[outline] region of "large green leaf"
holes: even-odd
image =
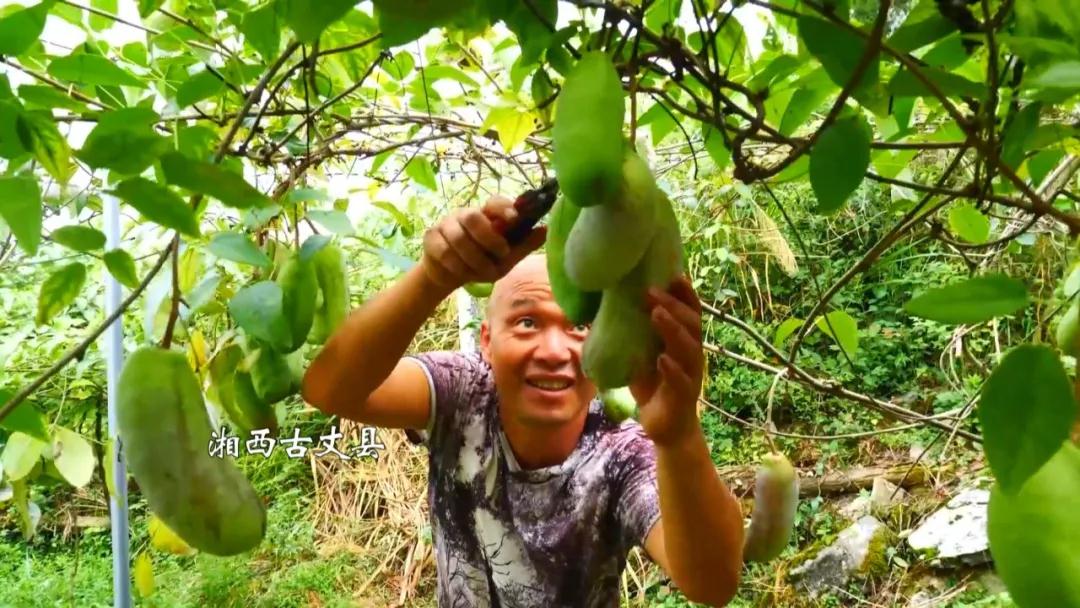
[[[723,169],[730,163],[731,153],[726,144],[719,130],[710,125],[702,123],[702,136],[703,144],[707,153],[719,169]]]
[[[307,215],[309,218],[336,234],[344,236],[351,236],[355,234],[355,229],[347,215],[343,211],[337,210],[308,210]]]
[[[834,340],[846,354],[850,358],[854,359],[858,345],[858,331],[857,322],[847,313],[836,309],[815,320],[816,327]]]
[[[16,119],[16,131],[24,148],[32,152],[34,156],[57,181],[65,185],[70,177],[72,170],[70,159],[71,152],[66,138],[61,135],[49,112],[43,111],[22,111]]]
[[[1063,89],[1075,92],[1080,89],[1080,60],[1062,60],[1054,63],[1036,74],[1026,82],[1029,86],[1046,89]]]
[[[96,463],[96,459],[90,444],[81,434],[64,427],[55,427],[53,439],[54,463],[63,478],[76,488],[84,487],[92,478]]]
[[[128,252],[122,249],[114,249],[105,253],[103,257],[107,268],[111,275],[124,286],[134,289],[138,286],[139,282],[135,265],[134,260]]]
[[[416,156],[411,159],[405,167],[406,174],[416,183],[432,191],[437,191],[438,188],[435,171],[430,161],[426,157]]]
[[[194,192],[206,194],[219,200],[227,206],[243,209],[254,207],[262,207],[271,204],[270,199],[249,184],[242,176],[207,162],[195,160],[177,152],[171,152],[161,157],[161,166],[167,182]]]
[[[157,10],[160,6],[164,4],[166,0],[138,0],[138,8],[140,17],[145,19]]]
[[[988,239],[990,232],[990,222],[987,217],[970,203],[964,203],[951,208],[948,217],[950,230],[963,239],[969,242],[978,244],[985,243]]]
[[[48,13],[55,0],[47,0],[36,5],[21,9],[0,18],[0,55],[16,56],[29,49],[42,34]]]
[[[5,476],[11,481],[21,480],[29,474],[40,459],[47,445],[46,442],[21,432],[13,432],[7,439],[3,452],[0,458]]]
[[[269,62],[275,59],[280,49],[280,32],[281,26],[278,20],[278,11],[277,6],[274,2],[270,2],[257,9],[247,12],[242,20],[241,30],[246,41],[262,56],[265,61]]]
[[[58,79],[92,86],[96,85],[105,86],[126,86],[144,88],[145,83],[120,67],[106,57],[80,52],[55,59],[47,66],[48,73]]]
[[[823,19],[804,15],[798,18],[799,34],[807,49],[819,60],[834,83],[842,87],[847,86],[867,47],[866,41],[858,35]],[[857,92],[867,89],[879,81],[879,55],[875,54],[853,92]]]
[[[794,93],[783,113],[779,129],[783,135],[791,135],[800,127],[805,126],[813,111],[820,107],[829,96],[830,90],[825,87],[811,87],[807,88],[798,88]]]
[[[48,441],[49,437],[45,419],[30,402],[24,401],[14,408],[10,413],[0,420],[0,427],[12,432],[20,432],[42,441]],[[11,390],[0,389],[0,406],[8,402],[14,394]]]
[[[870,163],[871,132],[869,127],[861,117],[853,115],[838,119],[818,138],[810,152],[810,181],[818,201],[815,212],[829,214],[839,210],[863,180]]]
[[[1015,170],[1019,167],[1028,148],[1027,143],[1031,140],[1039,125],[1039,119],[1043,104],[1038,102],[1034,102],[1027,105],[1014,115],[1005,131],[1002,143],[1001,160]]]
[[[517,37],[521,48],[521,62],[528,66],[539,60],[541,53],[550,45],[553,35],[551,28],[558,23],[558,0],[533,0],[530,4],[516,0],[502,0],[502,10],[497,15],[493,9],[492,16],[502,20]]]
[[[234,232],[221,232],[213,236],[207,249],[217,257],[243,264],[265,267],[271,267],[271,261],[247,236]]]
[[[217,95],[226,90],[226,85],[219,77],[208,71],[204,70],[190,77],[179,86],[176,93],[176,102],[179,107],[183,108],[213,96]]]
[[[36,180],[30,177],[0,177],[0,215],[9,226],[19,245],[27,255],[35,255],[40,243],[42,224],[42,211],[41,194]]]
[[[102,249],[106,241],[105,235],[100,231],[89,226],[77,225],[67,225],[59,228],[51,232],[49,236],[50,240],[63,246],[76,251],[85,252]]]
[[[920,71],[941,93],[948,97],[964,96],[978,98],[982,98],[986,92],[986,88],[980,84],[953,73],[931,67],[921,67]],[[936,97],[929,87],[909,70],[903,69],[896,74],[890,81],[887,88],[890,93],[898,97]]]
[[[898,29],[888,38],[887,43],[890,47],[900,52],[909,52],[914,51],[934,42],[956,31],[956,25],[945,18],[935,11],[924,19],[911,23],[906,23]]]
[[[36,85],[21,85],[18,89],[18,95],[27,106],[46,109],[59,108],[67,109],[82,113],[86,111],[87,107],[85,103],[67,95],[62,91],[50,86]]]
[[[14,98],[0,99],[0,158],[15,159],[26,155],[28,151],[23,145],[17,129],[18,118],[22,112],[22,108]]]
[[[804,321],[798,318],[789,318],[782,322],[777,329],[773,341],[774,346],[781,348],[788,337],[803,325]]]
[[[46,325],[57,315],[73,303],[86,281],[86,266],[77,262],[65,266],[52,273],[42,284],[40,288],[35,322],[39,325]]]
[[[341,19],[357,4],[357,0],[279,0],[279,6],[283,17],[286,23],[295,33],[300,42],[309,44],[315,42],[326,28],[333,23]]]
[[[1078,409],[1070,381],[1056,352],[1046,345],[1024,344],[1011,349],[995,368],[983,387],[978,408],[978,416],[983,434],[983,447],[990,467],[1002,489],[1009,494],[1015,494],[1029,477],[1045,464],[1068,437]]]
[[[230,314],[235,318],[237,323],[247,334],[282,350],[286,350],[292,339],[290,329],[283,310],[283,293],[279,285],[272,281],[261,281],[239,290],[231,299],[228,306]]]
[[[175,193],[168,188],[140,177],[134,177],[118,184],[114,190],[114,194],[140,212],[143,217],[164,227],[174,229],[185,235],[197,237],[201,234],[194,211]]]
[[[169,140],[156,134],[152,129],[152,125],[159,119],[157,114],[145,107],[121,109],[103,114],[99,119],[98,124],[88,136],[82,148],[75,155],[92,167],[112,170],[121,175],[137,175],[151,165],[169,146]]]
[[[984,322],[996,317],[1009,315],[1025,307],[1029,300],[1028,290],[1022,282],[1002,274],[994,273],[968,279],[942,287],[933,288],[909,300],[903,307],[907,312],[915,316],[947,324],[971,324]]]

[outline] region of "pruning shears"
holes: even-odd
[[[511,246],[519,244],[531,231],[540,220],[548,213],[555,203],[559,190],[558,181],[554,178],[549,178],[538,188],[528,190],[518,196],[512,204],[519,217],[512,226],[506,226],[504,221],[498,219],[494,220],[495,229],[503,235]]]

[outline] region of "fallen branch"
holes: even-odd
[[[810,471],[799,471],[799,496],[806,497],[848,494],[871,488],[876,478],[883,478],[891,483],[907,489],[925,484],[931,475],[930,468],[918,463],[913,468],[911,461],[892,465],[858,467],[844,471],[831,472],[819,477],[814,476]],[[754,482],[757,469],[756,465],[737,465],[733,466],[718,467],[717,471],[723,481],[741,497],[752,497],[754,492]]]

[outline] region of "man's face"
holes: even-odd
[[[492,366],[504,414],[509,415],[525,426],[558,426],[574,419],[591,401],[597,391],[581,372],[581,352],[588,329],[583,326],[574,326],[565,316],[551,294],[544,256],[534,255],[526,258],[497,283],[492,293],[487,317],[481,328],[481,344],[484,356]]]

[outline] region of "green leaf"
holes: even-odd
[[[438,188],[434,169],[428,158],[417,156],[411,159],[405,167],[405,173],[416,183],[432,191],[437,191]]]
[[[1027,81],[1028,86],[1050,89],[1080,90],[1080,60],[1069,60],[1056,62]]]
[[[55,59],[47,66],[47,73],[58,79],[93,86],[126,86],[140,88],[145,88],[145,84],[133,75],[119,67],[115,63],[104,56],[79,52]]]
[[[298,40],[303,43],[308,44],[315,42],[326,28],[333,23],[345,17],[358,0],[279,0],[279,6],[286,24],[295,32]]]
[[[990,220],[970,203],[964,203],[951,208],[948,217],[949,225],[952,232],[969,242],[977,244],[985,243],[989,239],[990,229]]]
[[[220,232],[213,236],[207,249],[217,257],[238,263],[263,267],[271,267],[271,261],[247,236],[234,232]]]
[[[136,209],[146,219],[167,228],[175,229],[186,236],[200,237],[200,230],[194,211],[175,193],[166,187],[140,177],[134,177],[118,184],[112,193]]]
[[[978,415],[984,438],[983,447],[990,467],[1002,489],[1009,494],[1015,494],[1029,477],[1042,467],[1054,454],[1068,437],[1077,409],[1070,381],[1056,352],[1045,345],[1023,344],[1010,350],[995,368],[983,386],[978,407]]]
[[[344,236],[350,236],[355,234],[355,229],[348,217],[345,213],[339,210],[307,210],[307,216],[327,229],[336,234]]]
[[[805,126],[813,111],[821,106],[828,97],[830,92],[826,87],[812,87],[810,88],[800,88],[795,91],[784,112],[779,129],[780,133],[787,136],[792,135],[800,126]]]
[[[49,10],[54,3],[54,0],[48,0],[29,7],[14,11],[0,19],[0,55],[16,56],[30,48],[41,36]]]
[[[92,478],[96,463],[92,447],[82,435],[64,427],[56,427],[53,439],[54,463],[57,469],[67,482],[78,489],[85,486]]]
[[[509,9],[498,16],[517,37],[521,51],[521,62],[526,65],[533,65],[552,41],[553,34],[550,28],[558,23],[558,0],[532,0],[531,5],[518,1],[512,0],[504,4]]]
[[[1009,315],[1023,308],[1028,304],[1029,295],[1024,283],[1000,273],[996,273],[972,278],[942,287],[933,288],[911,299],[904,305],[904,309],[911,315],[947,324],[971,324],[984,322],[996,317]]]
[[[133,289],[137,287],[139,283],[135,263],[132,257],[127,251],[120,249],[113,249],[104,254],[104,261],[108,270],[113,277],[124,286]]]
[[[270,62],[276,58],[280,48],[280,30],[281,26],[278,20],[277,5],[272,2],[245,14],[240,29],[245,39],[262,57],[265,61]]]
[[[787,339],[791,335],[805,323],[802,319],[794,318],[789,318],[782,322],[777,329],[773,341],[773,345],[779,349]]]
[[[730,163],[731,155],[730,151],[727,147],[722,135],[719,130],[710,125],[702,124],[702,135],[703,143],[707,153],[719,169],[723,169]]]
[[[179,86],[176,93],[176,102],[178,107],[184,108],[198,102],[221,93],[227,89],[225,83],[211,72],[204,70],[190,77]]]
[[[63,246],[76,251],[85,252],[102,249],[106,241],[105,235],[100,231],[91,227],[79,225],[67,225],[54,230],[49,236],[50,240]]]
[[[638,127],[649,126],[653,145],[657,145],[671,132],[677,127],[677,123],[669,114],[662,103],[659,102],[652,105],[647,111],[640,115],[637,124]],[[704,122],[701,127],[703,131],[707,126]]]
[[[0,215],[9,226],[20,247],[27,254],[31,256],[35,255],[40,243],[42,224],[42,210],[41,194],[36,180],[30,177],[0,177]]]
[[[283,293],[279,285],[272,281],[261,281],[252,285],[244,287],[235,294],[229,302],[228,308],[238,324],[247,334],[282,350],[286,349],[292,340],[289,326],[283,311]]]
[[[149,16],[165,3],[165,0],[138,0],[138,8],[140,17],[145,18]]]
[[[171,152],[161,157],[161,165],[166,181],[170,184],[182,187],[194,192],[205,194],[217,199],[229,207],[242,209],[267,206],[271,204],[270,199],[247,182],[242,176],[207,162],[195,160],[176,152]]]
[[[40,440],[21,432],[14,432],[8,438],[0,459],[4,473],[7,479],[14,482],[22,479],[29,474],[40,459],[47,445],[45,441]]]
[[[848,357],[854,359],[858,345],[858,330],[856,321],[846,312],[837,310],[830,312],[815,320],[815,326],[830,337],[844,350]]]
[[[866,49],[866,41],[856,34],[819,18],[801,15],[798,19],[799,34],[807,49],[819,60],[834,83],[841,87],[847,86]],[[879,54],[875,54],[853,92],[865,90],[877,83],[879,79]]]
[[[917,50],[942,38],[956,31],[956,25],[935,12],[923,20],[910,24],[906,23],[892,34],[887,41],[888,45],[897,51],[907,53]]]
[[[985,95],[986,91],[984,86],[956,74],[932,67],[922,67],[919,71],[946,96],[956,97],[961,96],[981,98]],[[887,88],[890,93],[898,97],[936,97],[929,87],[909,70],[903,69],[896,74],[889,82]]]
[[[1034,102],[1027,105],[1023,108],[1012,118],[1005,131],[1002,143],[1001,160],[1015,170],[1019,167],[1028,148],[1027,142],[1031,140],[1039,125],[1039,120],[1042,104],[1038,102]]]
[[[12,432],[18,432],[23,433],[41,441],[48,441],[49,437],[44,416],[30,403],[24,400],[6,416],[0,420],[0,427]],[[0,406],[8,402],[14,395],[12,391],[5,389],[0,389]]]
[[[332,242],[332,237],[325,235],[312,235],[306,239],[300,248],[298,256],[301,261],[306,262],[311,260],[315,254],[328,244]]]
[[[19,114],[16,120],[16,130],[23,147],[31,152],[34,156],[53,177],[62,184],[67,184],[72,171],[70,159],[71,153],[67,140],[60,133],[49,112],[35,111],[26,111]]]
[[[817,213],[830,214],[840,210],[862,181],[869,166],[871,137],[870,129],[861,116],[850,116],[837,120],[818,138],[810,152],[810,181],[818,202]]]
[[[514,108],[494,108],[489,114],[485,124],[493,125],[499,136],[500,142],[507,153],[512,153],[533,131],[533,114],[520,111]]]
[[[16,100],[12,99],[0,100],[0,158],[15,159],[22,157],[28,152],[22,143],[17,127],[18,120],[23,110]]]
[[[59,108],[68,109],[77,112],[84,112],[88,109],[84,102],[77,100],[50,86],[28,85],[23,85],[18,88],[19,96],[27,105],[46,109]]]
[[[85,283],[86,279],[86,266],[77,262],[65,266],[52,273],[41,285],[39,295],[35,322],[39,325],[46,325],[58,314],[72,304]]]
[[[109,18],[92,13],[88,15],[91,28],[99,32],[109,28],[116,22]],[[92,0],[90,5],[96,8],[112,14],[118,14],[118,0]]]
[[[159,116],[151,110],[141,107],[121,109],[103,114],[99,119],[98,124],[88,136],[82,148],[76,156],[92,167],[108,169],[122,175],[137,175],[151,165],[169,146],[169,140],[156,134],[152,129],[152,125],[159,120]]]

